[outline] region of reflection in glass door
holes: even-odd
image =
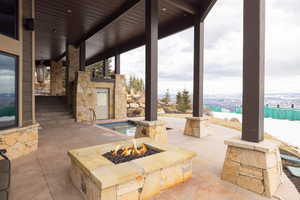
[[[17,56],[15,56],[8,54],[0,52],[0,129],[2,129],[15,126],[17,125],[17,80]]]

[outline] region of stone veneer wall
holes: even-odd
[[[161,144],[167,144],[168,142],[168,137],[166,127],[166,122],[162,120],[158,120],[156,121],[135,121],[135,122],[137,126],[135,136],[135,138],[139,138],[148,137]]]
[[[239,141],[235,144],[236,140],[233,142],[225,142],[228,146],[225,160],[222,173],[222,179],[230,182],[248,190],[252,191],[264,196],[272,197],[278,188],[281,183],[282,172],[282,165],[279,150],[276,144],[272,144],[271,142],[267,141],[262,142],[263,144],[258,143],[253,146],[249,147],[248,142]]]
[[[0,131],[0,149],[7,149],[7,154],[10,159],[15,159],[22,156],[37,150],[38,146],[38,130],[39,124],[29,126],[20,128],[7,129],[7,130]]]
[[[210,129],[208,120],[210,119],[207,117],[187,117],[186,120],[187,120],[185,125],[184,134],[184,135],[191,136],[199,138],[207,136],[209,133],[209,129]]]
[[[115,82],[91,82],[91,72],[86,72],[78,71],[76,83],[75,108],[75,117],[78,122],[85,121],[91,121],[93,113],[92,113],[91,109],[95,109],[96,105],[96,88],[106,88],[110,89],[110,94],[109,105],[110,103],[109,112],[109,119],[115,119],[113,118],[119,119],[126,118],[126,96],[125,79],[123,75],[117,75]]]
[[[125,76],[123,75],[116,74],[115,77],[115,115],[115,119],[122,119],[127,118],[127,100],[126,83]]]
[[[67,103],[70,105],[74,104],[74,93],[75,87],[74,83],[76,78],[76,74],[78,70],[79,72],[80,66],[80,52],[79,48],[75,48],[74,46],[70,45],[68,45],[67,48],[67,62],[68,64],[66,74],[66,87]]]
[[[63,62],[61,61],[57,62],[53,61],[51,61],[51,72],[50,79],[51,77],[50,86],[50,94],[53,96],[61,96],[65,95],[65,86],[63,85],[64,79],[63,74],[64,76],[63,69]]]

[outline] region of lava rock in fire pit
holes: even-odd
[[[126,162],[148,156],[158,153],[162,152],[161,150],[155,149],[150,146],[142,144],[142,146],[140,147],[135,147],[135,145],[131,146],[132,147],[127,147],[119,149],[119,147],[118,147],[114,150],[111,151],[104,154],[102,155],[106,158],[115,164],[118,164]]]

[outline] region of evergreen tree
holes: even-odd
[[[182,95],[181,91],[178,91],[176,97],[176,101],[177,107],[176,105],[177,110],[181,111],[182,109],[181,110],[182,102]]]
[[[181,112],[185,112],[184,113],[188,110],[191,109],[191,102],[190,98],[189,91],[188,92],[185,88],[182,92],[180,90],[177,94],[176,98],[177,110]]]
[[[145,88],[144,84],[144,80],[142,78],[138,78],[135,76],[131,75],[129,79],[130,80],[126,82],[126,87],[128,92],[132,91],[135,92],[144,92],[144,88]]]
[[[164,96],[161,101],[168,105],[170,102],[170,96],[171,96],[168,88],[166,92],[164,95]]]
[[[104,61],[99,61],[101,62],[98,62],[88,66],[86,66],[86,70],[87,72],[91,72],[95,73],[95,77],[98,78],[103,78],[103,73],[102,73],[103,71]],[[112,64],[112,60],[110,59],[107,60],[108,64],[108,76],[114,75],[113,74],[112,67],[111,62]]]
[[[188,90],[184,89],[182,92],[182,107],[184,111],[185,112],[190,109],[191,109],[191,104],[190,95]]]

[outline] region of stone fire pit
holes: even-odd
[[[166,189],[184,181],[192,177],[192,160],[196,155],[195,153],[184,149],[168,145],[159,144],[148,138],[141,138],[136,140],[137,146],[145,145],[152,148],[159,150],[159,153],[136,159],[118,164],[115,164],[107,159],[103,155],[117,148],[131,146],[132,140],[118,142],[69,151],[68,154],[71,160],[71,166],[70,175],[74,185],[83,195],[88,200],[144,200],[157,194],[162,190]]]

